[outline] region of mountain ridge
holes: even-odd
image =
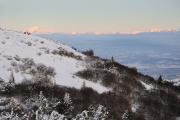
[[[92,51],[83,52],[84,54],[78,52],[70,47],[67,46],[60,43],[48,40],[28,34],[24,33],[0,29],[0,63],[1,61],[0,70],[1,85],[0,94],[0,104],[9,103],[11,100],[16,101],[22,106],[21,110],[29,112],[34,109],[38,111],[35,112],[41,111],[43,116],[51,115],[55,113],[59,116],[65,116],[70,119],[79,120],[76,114],[84,114],[83,110],[87,110],[90,105],[100,106],[94,109],[100,111],[106,110],[104,106],[108,109],[108,116],[104,114],[104,120],[161,120],[174,120],[180,116],[180,88],[173,86],[173,84],[163,80],[162,79],[156,80],[149,76],[141,74],[136,68],[131,68],[120,64],[113,59],[103,59],[93,55]],[[39,99],[46,96],[46,103],[51,104],[56,107],[45,108],[38,104],[36,107],[41,107],[46,111],[42,112],[42,109],[34,108],[38,94],[39,94]],[[57,102],[57,99],[64,100],[62,97],[65,93],[66,98],[71,95],[72,97],[72,102],[74,109],[71,111],[65,107],[63,101]],[[22,115],[16,111],[15,113],[19,118]],[[85,116],[84,119],[92,120],[92,118]],[[7,109],[6,106],[0,107],[3,110]],[[45,120],[51,120],[47,116]],[[101,119],[101,117],[97,117],[96,119]],[[50,113],[45,110],[49,109]],[[66,95],[68,91],[70,95]],[[13,99],[8,98],[13,96]],[[12,107],[8,107],[8,110]],[[93,112],[90,109],[89,112]],[[13,110],[14,106],[12,106]]]

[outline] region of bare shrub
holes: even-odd
[[[13,67],[17,66],[17,62],[13,61],[12,60],[11,64]]]
[[[35,64],[33,59],[31,58],[23,58],[22,61],[25,65],[34,66]]]
[[[52,85],[53,81],[52,83],[52,77],[54,77],[56,73],[55,72],[54,68],[50,67],[46,67],[45,65],[41,64],[36,64],[34,68],[30,70],[30,72],[33,76],[33,80],[35,83],[39,83],[40,85],[47,86]]]
[[[33,66],[35,66],[35,64],[33,60],[34,59],[28,58],[24,58],[21,60],[23,64],[19,66],[20,70],[23,71],[24,71],[31,68]]]
[[[32,43],[31,42],[27,42],[28,47],[29,46],[32,46]]]
[[[38,52],[37,55],[40,56],[43,54],[40,52]]]
[[[110,86],[114,86],[112,85],[117,83],[118,76],[115,75],[115,74],[105,70],[93,69],[86,69],[81,71],[80,71],[76,73],[76,75],[88,80],[95,82],[99,82],[103,84],[103,85],[108,87]]]
[[[10,39],[9,35],[7,38],[6,36],[6,39]]]
[[[20,57],[17,55],[15,57],[14,55],[14,59],[17,61],[20,61]]]
[[[45,47],[40,47],[39,49],[43,50],[45,52],[43,53],[49,54],[50,52],[49,48]]]
[[[51,52],[48,50],[43,51],[47,54],[49,54]]]
[[[24,32],[24,34],[31,35],[31,33],[29,32]]]
[[[52,86],[53,84],[52,80],[48,77],[41,73],[39,73],[35,74],[35,75],[32,80],[33,80],[33,82],[40,85],[41,86]]]
[[[1,42],[2,44],[6,44],[6,42],[4,41]]]
[[[93,70],[87,69],[86,70],[80,71],[75,74],[85,79],[90,79],[94,78],[94,74]]]
[[[55,74],[55,72],[54,68],[50,67],[46,67],[46,66],[42,64],[39,64],[35,67],[37,68],[37,72],[42,73],[47,76],[47,75],[52,76],[56,75]]]
[[[51,53],[55,55],[65,56],[74,58],[78,60],[82,60],[81,56],[77,55],[73,54],[75,53],[69,52],[67,51],[60,47],[60,48],[53,50]]]
[[[56,73],[55,72],[54,68],[45,66],[44,64],[36,64],[33,59],[29,58],[24,58],[20,59],[21,61],[21,63],[20,64],[12,63],[12,65],[13,65],[16,72],[19,72],[20,71],[27,74],[31,74],[32,76],[32,80],[35,84],[36,83],[43,85],[52,85],[53,81],[52,83],[52,80]]]
[[[5,55],[2,57],[4,57],[8,60],[12,60],[13,59],[12,56]]]

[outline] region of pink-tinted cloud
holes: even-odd
[[[165,31],[160,28],[153,28],[149,31],[152,32],[160,32]]]
[[[55,29],[51,28],[41,28],[38,26],[33,26],[29,28],[24,31],[27,31],[31,33],[52,33],[57,32]]]
[[[27,31],[31,33],[35,33],[40,31],[40,28],[37,26],[33,26],[29,28],[25,31]]]

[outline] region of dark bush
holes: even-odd
[[[90,56],[94,56],[94,54],[93,50],[88,50],[81,52],[85,55]]]
[[[24,32],[24,34],[31,35],[31,33],[29,32]]]
[[[82,60],[81,56],[77,55],[73,54],[75,53],[69,52],[67,51],[60,47],[60,48],[53,50],[51,53],[55,55],[65,56],[74,58],[78,60]]]
[[[90,79],[94,78],[94,74],[96,74],[92,71],[94,70],[87,69],[86,70],[80,71],[76,73],[76,75],[88,80],[89,79]]]
[[[108,87],[114,84],[116,84],[116,77],[113,73],[107,72],[106,72],[102,79],[102,81],[103,85]]]

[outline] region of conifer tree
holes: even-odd
[[[15,81],[13,72],[11,71],[10,77],[9,80],[10,85],[11,84],[15,84]]]
[[[66,109],[65,111],[65,115],[70,116],[71,118],[72,114],[71,113],[74,107],[72,105],[72,101],[69,93],[65,93],[63,100],[64,100],[64,105]]]
[[[131,112],[127,110],[126,110],[124,114],[122,116],[122,120],[133,120],[133,116]]]

